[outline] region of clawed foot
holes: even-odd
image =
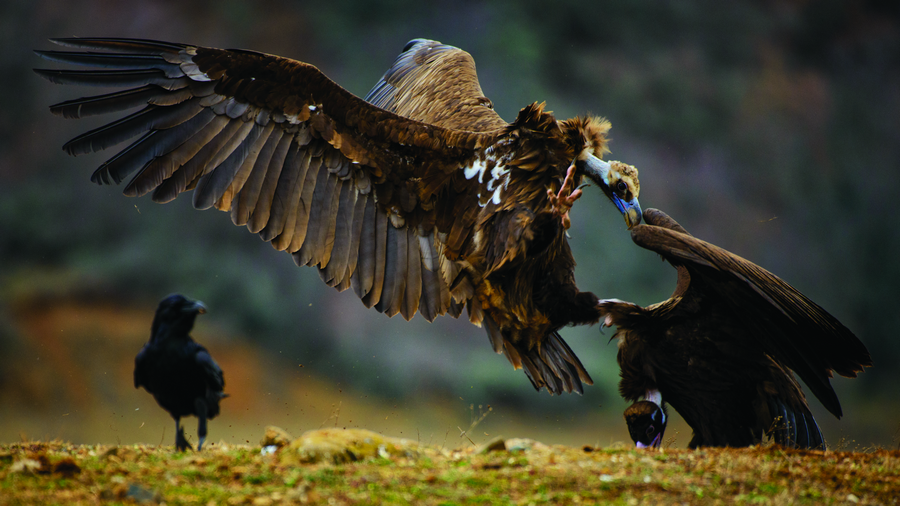
[[[193,451],[193,447],[188,442],[184,435],[183,428],[177,426],[176,433],[176,441],[175,445],[176,447],[176,451],[182,452],[190,450]]]
[[[562,186],[557,194],[548,188],[547,192],[551,207],[551,211],[557,216],[561,218],[561,223],[564,229],[570,228],[571,224],[569,216],[569,211],[575,202],[582,194],[582,190],[578,189],[571,190],[574,185],[574,180],[576,168],[574,164],[569,166]]]

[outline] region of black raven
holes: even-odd
[[[222,370],[204,347],[193,340],[189,334],[197,315],[207,312],[205,306],[200,301],[193,301],[179,294],[173,294],[160,301],[152,324],[150,340],[135,357],[134,383],[136,388],[143,386],[155,399],[162,408],[169,412],[176,422],[176,449],[182,451],[192,447],[185,438],[180,422],[181,417],[191,415],[199,417],[198,433],[199,439],[198,450],[202,449],[207,433],[207,419],[212,419],[220,413],[219,401],[228,395],[223,393],[224,381]]]

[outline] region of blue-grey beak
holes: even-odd
[[[626,202],[617,195],[612,193],[612,199],[617,208],[624,216],[628,229],[630,229],[636,225],[640,224],[642,217],[642,211],[638,201],[636,198]]]

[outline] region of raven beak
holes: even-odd
[[[630,230],[635,226],[641,223],[642,217],[642,211],[637,198],[630,200],[632,201],[627,202],[618,197],[617,195],[613,194],[613,201],[616,206],[623,215],[628,229]]]
[[[203,314],[207,312],[207,307],[200,301],[195,301],[194,304],[189,307],[190,310],[195,312],[199,314]]]

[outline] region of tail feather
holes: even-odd
[[[774,442],[784,447],[800,449],[826,449],[824,438],[813,416],[807,409],[803,409],[798,412],[793,408],[787,406],[780,400],[776,398],[769,398],[769,408],[773,416],[772,427],[769,432]]]
[[[527,349],[523,346],[504,338],[502,351],[515,369],[522,368],[537,391],[545,387],[550,393],[558,395],[565,392],[583,394],[583,384],[593,385],[593,381],[578,358],[557,332],[551,332],[541,345]],[[489,337],[492,337],[489,329]]]

